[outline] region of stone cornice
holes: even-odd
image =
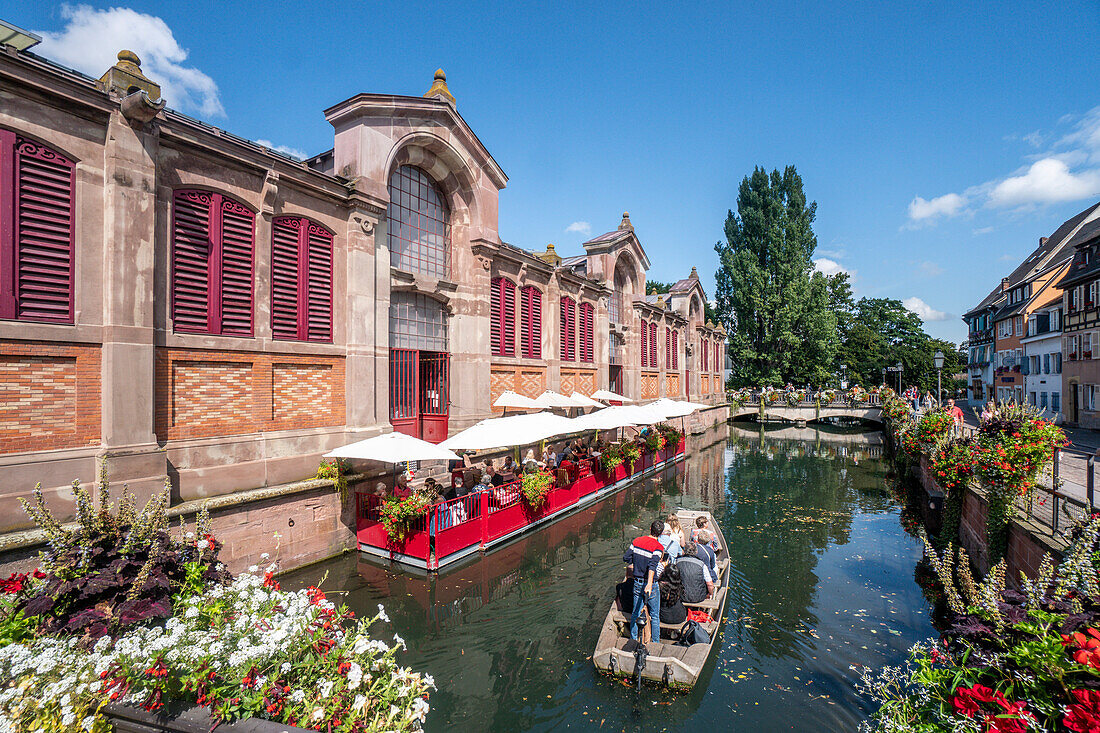
[[[478,163],[498,188],[505,188],[508,177],[473,131],[454,107],[442,100],[430,98],[369,93],[360,93],[325,110],[323,115],[335,127],[349,123],[357,117],[374,117],[385,118],[422,116],[439,120],[444,126],[453,131],[464,146],[476,155]]]
[[[20,53],[9,47],[0,46],[0,80],[21,87],[20,96],[27,96],[26,92],[32,90],[47,104],[77,115],[102,123],[117,107],[117,103],[100,87],[97,81],[55,65],[28,53]]]

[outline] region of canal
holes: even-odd
[[[383,639],[398,632],[409,644],[400,661],[434,676],[438,689],[430,698],[429,731],[667,730],[854,731],[870,707],[855,689],[852,666],[898,664],[914,642],[934,634],[929,607],[913,577],[921,552],[919,541],[904,530],[900,505],[889,490],[880,434],[798,429],[763,431],[752,425],[726,428],[688,446],[695,452],[674,468],[460,568],[427,578],[379,567],[351,555],[293,573],[282,582],[288,589],[313,584],[324,574],[323,588],[366,616],[383,602],[392,622],[376,628]],[[718,519],[732,551],[731,596],[718,648],[694,691],[682,695],[647,686],[639,695],[632,686],[596,674],[589,659],[617,581],[623,577],[623,548],[657,517],[678,507],[710,509]]]

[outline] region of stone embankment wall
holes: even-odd
[[[1010,520],[1006,551],[1007,569],[1006,576],[1010,585],[1018,587],[1021,573],[1029,577],[1034,577],[1044,556],[1049,554],[1055,562],[1059,562],[1065,549],[1065,543],[1051,536],[1048,529],[1026,519],[1018,517]],[[976,570],[984,576],[991,567],[987,539],[988,502],[982,490],[971,487],[967,489],[963,501],[957,542],[967,551]],[[927,495],[934,501],[938,501],[943,497],[943,493],[930,472],[928,456],[922,456],[919,467],[914,472]]]

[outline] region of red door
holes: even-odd
[[[390,419],[395,431],[436,443],[446,439],[448,431],[449,381],[449,355],[444,352],[433,352],[405,349],[391,349],[389,386],[390,396]]]

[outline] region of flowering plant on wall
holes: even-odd
[[[635,464],[641,458],[641,451],[638,445],[634,442],[628,442],[623,444],[622,450],[624,459],[628,465],[629,471],[633,473]]]
[[[525,501],[531,508],[536,509],[542,505],[553,485],[554,478],[551,473],[544,471],[524,474],[521,481],[521,491]]]
[[[925,552],[937,575],[948,609],[948,627],[940,642],[928,641],[912,647],[907,664],[878,672],[862,669],[863,688],[881,705],[867,729],[875,731],[996,731],[1065,730],[1079,733],[1100,730],[1100,579],[1096,564],[1100,519],[1094,516],[1078,529],[1078,537],[1056,570],[1048,555],[1042,562],[1036,579],[1021,578],[1021,591],[1006,590],[1005,562],[998,563],[980,585],[972,578],[966,553],[949,546],[941,555],[928,545]]]
[[[316,478],[321,479],[331,480],[334,487],[340,495],[342,503],[346,499],[348,493],[347,489],[348,483],[346,477],[348,471],[348,467],[346,462],[338,458],[330,460],[322,460],[317,469]]]
[[[601,465],[606,473],[610,473],[617,467],[623,464],[624,459],[622,450],[620,446],[612,443],[607,445],[601,453],[600,458]]]
[[[281,590],[274,576],[275,564],[233,578],[216,559],[220,548],[205,512],[200,512],[193,532],[168,532],[165,496],[155,496],[139,514],[126,492],[115,514],[104,476],[97,512],[85,490],[76,485],[77,528],[62,527],[45,506],[39,491],[26,509],[50,539],[39,570],[0,580],[0,730],[109,731],[103,706],[110,701],[158,712],[172,700],[207,707],[215,723],[257,716],[286,724],[327,731],[416,730],[424,720],[432,680],[398,666],[393,656],[403,643],[397,636],[393,645],[367,635],[374,621],[385,618],[381,605],[376,617],[358,621],[347,608],[334,606],[316,587],[294,593]]]
[[[802,390],[789,390],[785,395],[788,405],[793,407],[801,404],[805,396]]]
[[[412,523],[424,517],[432,502],[423,492],[414,492],[406,498],[388,497],[382,502],[379,508],[379,518],[388,535],[389,540],[396,543],[401,543],[410,532]]]

